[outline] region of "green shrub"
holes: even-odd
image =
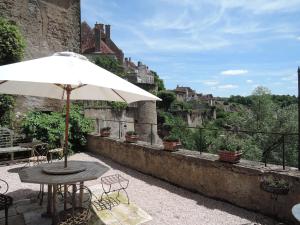
[[[179,139],[177,135],[173,134],[170,135],[166,137],[164,137],[163,141],[170,142],[179,142]]]
[[[1,94],[0,97],[0,126],[9,127],[13,126],[12,125],[13,119],[13,111],[15,104],[15,99],[13,96],[4,94]]]
[[[61,141],[64,137],[65,127],[65,113],[51,112],[52,113],[33,112],[29,112],[26,116],[22,124],[22,129],[26,136],[30,138],[35,138],[44,142],[48,143],[51,148],[60,147]],[[69,129],[69,148],[75,151],[79,151],[82,150],[86,143],[86,138],[87,134],[93,130],[92,121],[84,117],[79,106],[72,105],[70,110]]]
[[[24,54],[25,44],[24,40],[18,27],[15,25],[2,18],[0,18],[0,65],[3,65],[13,63],[20,61],[23,57]]]
[[[134,135],[138,135],[137,132],[133,131],[127,131],[126,134],[127,135],[129,136]]]
[[[100,131],[102,132],[106,131],[110,131],[111,129],[111,127],[103,127],[103,129],[102,127]]]

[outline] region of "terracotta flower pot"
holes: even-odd
[[[139,135],[125,135],[126,142],[132,143],[136,143],[137,142],[139,137],[137,136]]]
[[[179,145],[180,147],[180,142],[176,141],[163,141],[164,149],[165,150],[170,151],[174,151],[178,150]]]
[[[239,151],[235,151],[231,152],[233,151],[219,150],[221,151],[218,151],[219,156],[219,160],[221,161],[233,163],[238,163],[240,161],[242,154],[243,153]]]
[[[103,137],[109,137],[110,135],[110,131],[104,130],[105,131],[100,131],[100,136]]]

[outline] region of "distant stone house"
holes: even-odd
[[[191,89],[190,87],[186,87],[180,86],[177,85],[176,89],[174,91],[176,95],[177,100],[180,101],[184,101],[197,100],[198,98],[196,91]]]
[[[111,40],[111,35],[110,37],[111,31],[111,26],[109,25],[100,24],[96,23],[93,29],[85,22],[82,22],[81,27],[81,53],[88,57],[88,58],[93,59],[98,56],[104,55],[113,57],[118,60],[120,64],[123,64],[124,58],[124,54],[122,50]]]
[[[153,73],[149,70],[148,66],[144,65],[140,60],[136,66],[135,63],[131,61],[131,58],[125,58],[124,65],[125,70],[127,79],[132,83],[139,84],[150,84],[150,85],[154,84],[154,77]]]
[[[197,92],[189,87],[177,86],[176,89],[172,90],[175,92],[177,101],[187,101],[196,100],[208,103],[209,106],[211,106],[215,105],[215,100],[212,94],[203,95],[202,93],[195,93]]]

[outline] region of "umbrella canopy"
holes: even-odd
[[[0,67],[0,93],[45,97],[57,99],[66,99],[67,97],[62,86],[70,85],[74,89],[69,99],[84,100],[94,100],[117,101],[130,103],[138,101],[157,100],[161,99],[140,88],[110,72],[88,61],[86,57],[75,53],[65,52],[57,53],[52,56],[6,65]]]
[[[117,101],[130,103],[138,101],[151,101],[160,100],[159,98],[104,69],[88,61],[87,57],[71,52],[56,53],[52,56],[1,66],[0,67],[0,93],[35,96],[67,100],[66,115],[65,146],[64,150],[65,154],[65,167],[67,167],[68,125],[69,115],[70,100],[94,100]]]

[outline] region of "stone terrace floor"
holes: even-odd
[[[249,224],[276,225],[279,223],[267,217],[232,205],[221,201],[217,201],[175,186],[163,181],[141,173],[118,164],[103,157],[84,153],[80,153],[69,157],[69,160],[74,160],[97,161],[104,164],[111,169],[102,176],[118,173],[130,180],[128,191],[131,203],[133,202],[145,211],[152,217],[152,221],[143,224],[152,225],[209,225],[251,225]],[[24,164],[16,164],[18,165],[4,166],[0,167],[0,178],[5,180],[9,183],[10,187],[8,194],[12,196],[17,206],[10,208],[10,217],[9,224],[16,225],[25,225],[23,212],[32,210],[30,201],[25,199],[35,199],[39,190],[39,185],[35,184],[31,184],[21,183],[16,169]],[[84,183],[87,186],[93,186],[98,185],[101,190],[100,179]],[[4,224],[3,216],[4,216],[3,210],[0,213],[0,225]]]

